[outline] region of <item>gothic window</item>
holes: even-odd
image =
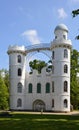
[[[64,92],[67,92],[68,90],[68,82],[66,81],[64,81]]]
[[[18,59],[18,63],[21,63],[21,56],[19,54],[17,58]]]
[[[52,59],[56,58],[55,57],[55,52],[53,50],[52,55]]]
[[[17,86],[17,91],[18,93],[22,93],[22,83],[19,82]]]
[[[17,101],[17,107],[22,107],[22,99],[19,98]]]
[[[67,108],[68,106],[68,102],[66,98],[64,101],[64,108]]]
[[[50,83],[46,83],[46,93],[50,93]]]
[[[41,93],[41,84],[39,83],[37,83],[37,93]]]
[[[52,107],[54,107],[54,99],[52,99]]]
[[[22,75],[22,71],[21,68],[18,68],[18,76],[21,76]]]
[[[64,58],[68,58],[68,53],[67,49],[64,49]]]
[[[64,73],[68,73],[68,67],[65,63],[64,68]]]
[[[28,88],[28,93],[32,93],[32,85],[33,84],[29,83]]]
[[[52,81],[52,92],[54,92],[54,81]]]

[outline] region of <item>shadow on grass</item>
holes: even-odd
[[[79,128],[79,117],[78,115],[74,116],[68,115],[45,115],[29,114],[18,113],[14,114],[13,112],[12,117],[0,117],[0,130],[6,130],[4,129],[9,130],[78,130]]]

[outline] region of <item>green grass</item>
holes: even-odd
[[[79,128],[79,115],[49,115],[41,114],[43,115],[39,114],[35,114],[19,113],[12,113],[12,115],[10,118],[9,116],[3,117],[5,116],[1,117],[0,118],[0,130],[78,130]]]

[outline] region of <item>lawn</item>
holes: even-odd
[[[0,114],[0,130],[79,130],[79,115],[53,115],[41,114],[43,115],[39,114],[30,114],[24,113],[20,112],[22,113],[11,113],[11,117],[10,115],[8,116],[1,116]]]

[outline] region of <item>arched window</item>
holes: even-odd
[[[63,38],[66,39],[66,35],[63,35]]]
[[[66,81],[64,81],[64,92],[67,92],[68,90],[68,82]]]
[[[46,93],[50,93],[50,83],[46,83]]]
[[[52,64],[52,74],[54,74],[54,66]]]
[[[68,73],[68,67],[65,63],[64,68],[64,73]]]
[[[28,93],[32,93],[32,85],[33,84],[29,83],[28,88]]]
[[[21,76],[22,75],[22,71],[21,68],[18,68],[18,76]]]
[[[18,63],[21,63],[21,55],[18,55],[17,58]]]
[[[19,98],[17,101],[17,107],[22,107],[22,99]]]
[[[18,93],[22,93],[22,83],[19,82],[17,86],[17,91]]]
[[[54,99],[52,99],[52,107],[54,107]]]
[[[55,57],[55,52],[53,50],[52,55],[52,59],[56,58]]]
[[[68,106],[68,102],[66,98],[64,101],[64,108],[67,108]]]
[[[41,84],[39,83],[37,83],[37,93],[41,93]]]
[[[54,81],[52,81],[52,92],[54,92]]]
[[[68,53],[67,49],[64,49],[64,58],[68,58]]]

